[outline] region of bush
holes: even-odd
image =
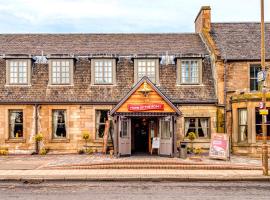
[[[85,150],[84,149],[80,149],[79,151],[78,149],[78,154],[84,154],[85,152]]]
[[[8,148],[4,147],[1,148],[0,146],[0,155],[8,155],[9,151],[8,153]]]
[[[196,138],[196,133],[192,132],[189,132],[187,138],[191,141],[195,140]]]
[[[42,133],[37,133],[39,134],[35,135],[35,138],[34,138],[36,142],[39,142],[43,140],[43,136]]]
[[[85,153],[90,155],[91,154],[95,153],[93,152],[95,151],[91,148],[89,148],[85,150]]]
[[[45,155],[49,152],[49,148],[41,148],[39,152],[40,155]]]
[[[85,130],[82,132],[82,137],[84,140],[88,140],[90,138],[90,134],[89,131]]]
[[[200,147],[196,147],[198,148],[194,148],[194,153],[198,155],[202,153],[202,148]]]

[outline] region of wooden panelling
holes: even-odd
[[[140,92],[139,91],[143,89],[144,85],[143,84],[128,98],[116,112],[134,112],[128,110],[128,104],[136,104],[134,105],[141,104],[150,104],[159,103],[164,104],[164,110],[157,110],[139,111],[142,112],[175,112],[167,102],[156,92],[155,92],[153,88],[151,88],[152,90],[153,91],[149,93],[147,97],[146,97]],[[152,86],[148,85],[149,88]]]

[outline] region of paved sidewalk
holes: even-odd
[[[266,177],[262,175],[261,164],[261,159],[257,158],[252,158],[241,156],[232,156],[230,161],[213,160],[206,156],[201,157],[198,161],[190,158],[186,159],[139,155],[130,157],[118,158],[100,154],[90,155],[68,155],[48,155],[44,156],[18,155],[0,156],[0,181],[14,181],[34,179],[40,181],[47,180],[70,180],[109,181],[138,181],[142,180],[157,181],[165,180],[169,181],[216,180],[239,180],[244,180],[248,181],[253,180],[257,180],[270,181],[270,177]]]
[[[107,170],[40,170],[0,170],[0,181],[44,181],[82,181],[86,180],[91,181],[270,181],[270,177],[263,176],[261,170],[251,170],[253,171],[237,170],[226,171],[220,170],[157,170],[153,169],[135,170],[131,169],[121,170],[117,170],[109,169]]]
[[[200,161],[189,158],[188,159],[172,158],[153,156],[138,155],[129,157],[123,157],[119,158],[113,157],[112,158],[108,155],[99,154],[89,155],[67,154],[69,155],[47,155],[43,156],[37,155],[18,155],[0,156],[0,170],[22,170],[45,169],[53,167],[80,165],[102,164],[118,162],[155,162],[173,162],[181,164],[191,164],[202,165],[200,164],[222,165],[220,166],[229,165],[233,166],[237,165],[259,167],[261,166],[261,159],[257,158],[251,158],[243,156],[232,156],[230,161],[217,160],[209,159],[209,156],[203,156]]]

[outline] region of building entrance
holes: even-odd
[[[132,147],[132,152],[135,153],[149,153],[151,152],[151,148],[152,142],[153,137],[157,137],[158,133],[157,126],[157,119],[155,118],[143,117],[139,117],[137,118],[132,118],[131,123],[132,127],[131,131]]]

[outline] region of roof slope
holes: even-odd
[[[167,52],[170,54],[208,54],[204,44],[198,34],[188,33],[190,34],[0,34],[0,54],[27,54],[40,55],[42,50],[46,56],[46,54],[78,54],[82,55],[95,54],[122,54],[126,55],[135,54],[163,54]]]
[[[221,59],[236,60],[260,60],[260,35],[261,37],[260,28],[260,23],[211,23],[211,31],[210,33],[214,40],[221,54]],[[266,38],[265,42],[266,46],[266,58],[270,60],[270,23],[265,23]]]

